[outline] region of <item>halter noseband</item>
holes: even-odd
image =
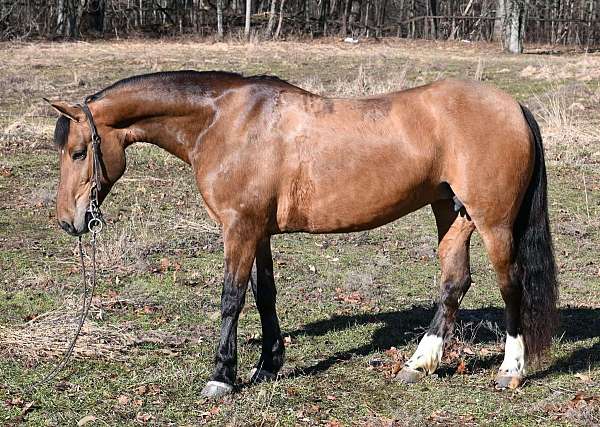
[[[101,138],[98,132],[91,112],[87,104],[87,98],[80,106],[86,115],[92,138],[92,149],[93,153],[92,170],[92,181],[90,191],[90,204],[88,210],[92,217],[88,223],[88,230],[95,235],[101,231],[103,227],[104,221],[99,202],[99,192],[101,189],[101,185],[99,173],[101,169],[100,156],[100,148]]]

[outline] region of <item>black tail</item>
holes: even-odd
[[[557,304],[558,300],[558,291],[555,262],[548,215],[547,188],[547,180],[542,139],[539,127],[531,112],[526,107],[521,106],[525,118],[534,136],[535,152],[535,162],[532,177],[514,226],[514,234],[516,249],[516,263],[518,278],[522,284],[523,292],[521,307],[521,324],[528,357],[535,359],[549,347],[558,322]]]

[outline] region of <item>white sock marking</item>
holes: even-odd
[[[522,335],[518,334],[516,338],[507,334],[505,346],[505,354],[503,362],[500,368],[500,373],[512,376],[524,376],[526,372],[525,365],[525,352],[524,341]]]
[[[437,368],[441,360],[443,351],[443,339],[436,335],[426,334],[420,342],[417,349],[410,359],[404,365],[414,370],[423,370],[428,375],[433,373]]]

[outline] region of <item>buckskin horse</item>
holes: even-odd
[[[440,363],[445,339],[450,335],[458,308],[471,283],[469,259],[470,236],[477,228],[492,263],[506,310],[505,354],[496,379],[497,388],[518,387],[526,373],[526,360],[537,357],[549,347],[557,320],[557,285],[547,206],[547,181],[540,128],[529,110],[498,89],[476,82],[446,80],[398,92],[357,99],[335,99],[315,95],[275,77],[262,76],[244,77],[235,73],[178,71],[141,75],[124,79],[85,99],[85,103],[50,102],[60,114],[55,130],[55,141],[60,153],[60,179],[57,196],[57,219],[62,228],[75,237],[87,232],[94,163],[99,169],[98,203],[102,202],[126,168],[126,148],[136,142],[147,142],[161,147],[190,165],[209,214],[221,227],[224,241],[224,279],[221,301],[221,330],[213,373],[201,394],[217,398],[232,391],[237,377],[237,325],[250,281],[262,324],[262,349],[260,359],[251,373],[253,382],[275,378],[284,361],[284,344],[276,311],[276,298],[270,237],[283,232],[333,233],[366,230],[385,224],[430,204],[437,224],[441,270],[441,294],[438,309],[424,337],[397,377],[408,384],[434,372]],[[102,139],[96,150],[92,146],[92,132]]]

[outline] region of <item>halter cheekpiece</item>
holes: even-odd
[[[99,198],[99,192],[101,189],[100,172],[101,168],[100,157],[100,148],[101,138],[98,132],[91,112],[88,106],[87,99],[79,105],[85,113],[91,133],[93,158],[92,165],[92,181],[90,191],[90,202],[88,210],[92,218],[88,222],[88,230],[93,234],[97,234],[102,230],[104,222],[103,215],[100,209]]]

